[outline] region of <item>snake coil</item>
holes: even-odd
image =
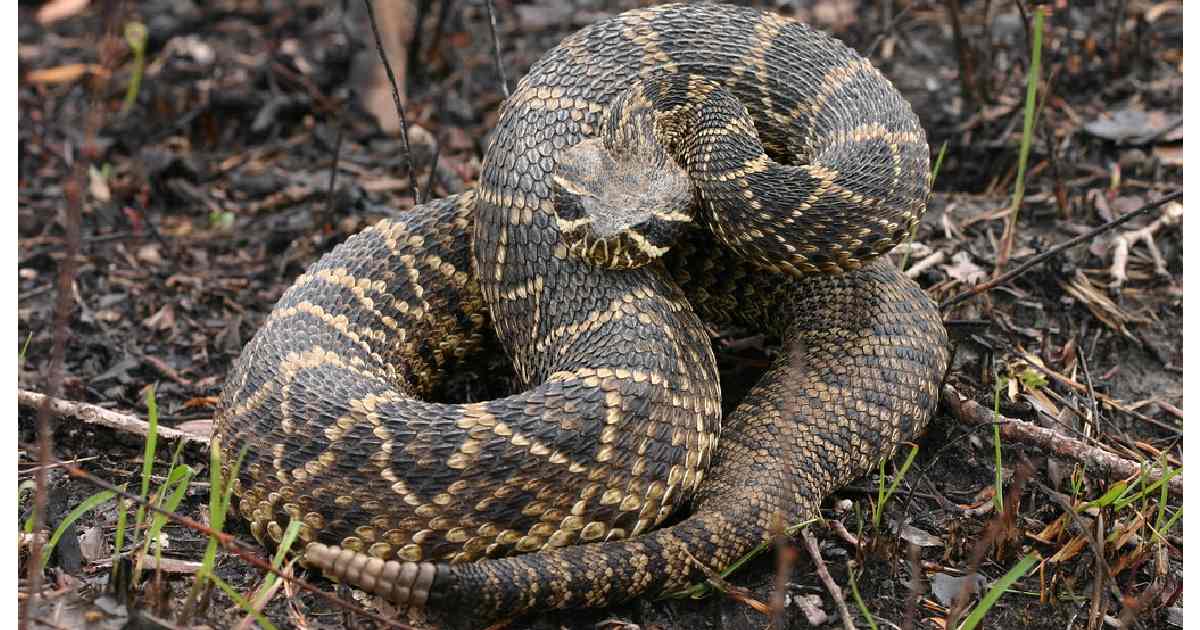
[[[366,229],[319,260],[287,291],[233,368],[221,398],[213,443],[230,463],[247,452],[234,490],[256,536],[279,540],[288,521],[299,521],[308,563],[411,609],[474,610],[483,618],[557,607],[599,606],[678,588],[728,564],[765,539],[776,522],[793,523],[816,515],[821,499],[923,429],[932,411],[947,358],[945,330],[929,297],[879,256],[901,240],[921,216],[928,191],[928,146],[910,106],[870,63],[828,36],[780,16],[721,5],[666,5],[622,14],[572,34],[536,64],[504,105],[477,190],[431,203]],[[722,422],[717,370],[704,323],[746,325],[781,337],[784,350],[751,394]],[[526,389],[505,398],[459,405],[425,400],[442,376],[478,351],[490,322]],[[688,499],[693,514],[671,527],[654,529]]]

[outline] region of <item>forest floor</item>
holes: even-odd
[[[224,374],[285,289],[309,264],[359,229],[414,203],[406,150],[392,123],[370,114],[390,108],[390,92],[375,79],[378,56],[360,3],[149,0],[137,3],[25,3],[19,8],[18,388],[146,419],[146,389],[153,384],[160,424],[206,438]],[[948,610],[964,583],[990,588],[1028,553],[1040,558],[987,613],[986,628],[1182,627],[1182,478],[1154,487],[1151,476],[1099,467],[1097,457],[1182,469],[1182,204],[1173,200],[1052,256],[1017,277],[943,309],[956,348],[946,387],[981,406],[945,400],[890,501],[878,506],[879,474],[863,478],[825,501],[825,524],[812,527],[833,577],[845,589],[855,625],[894,628],[946,628]],[[1059,2],[1047,7],[1023,198],[1010,245],[1004,241],[1024,132],[1034,9],[1022,3],[831,0],[817,3],[755,2],[829,30],[869,57],[912,102],[928,133],[933,159],[945,148],[927,213],[910,247],[892,256],[942,303],[1114,218],[1182,189],[1182,1]],[[416,2],[419,27],[393,62],[404,76],[412,165],[422,192],[436,198],[473,187],[503,96],[484,1]],[[162,571],[107,598],[118,519],[117,503],[108,500],[66,527],[42,576],[41,599],[30,615],[47,627],[119,627],[133,614],[145,627],[234,626],[248,614],[216,588],[199,607],[185,602],[208,541],[204,534],[169,521],[163,529]],[[611,609],[516,620],[513,628],[762,628],[769,620],[753,603],[770,601],[779,558],[767,552],[727,579],[744,590],[693,600],[641,600]],[[511,88],[542,53],[571,31],[641,3],[625,0],[495,2],[501,63]],[[142,481],[144,438],[69,414],[50,414],[52,456],[135,493]],[[783,564],[787,627],[809,628],[809,615],[828,615],[827,627],[840,627],[839,613],[806,552]],[[263,612],[279,627],[371,627],[379,623],[312,596],[281,589]],[[737,330],[715,341],[730,404],[771,357]],[[38,463],[38,405],[19,406],[18,477],[22,525],[33,511]],[[46,471],[46,516],[49,532],[98,488],[55,465]],[[1010,498],[1002,515],[993,508],[997,476],[992,424],[968,425],[998,405],[1000,414],[1049,431],[1050,443],[1005,434],[1000,450],[1000,481]],[[196,473],[176,512],[209,523],[208,457],[194,444],[179,455]],[[460,399],[503,394],[511,379],[497,360],[455,380]],[[238,593],[252,595],[265,574],[224,549],[216,556],[216,574]],[[139,62],[123,34],[131,22],[148,29],[140,82],[125,105]],[[153,466],[155,487],[162,485],[176,440],[162,440]],[[224,528],[268,557],[238,517]],[[30,536],[23,540],[21,603],[27,603]],[[890,485],[908,449],[904,446],[883,477]],[[328,591],[333,585],[310,573],[304,576]],[[880,528],[869,523],[875,508],[883,509]]]

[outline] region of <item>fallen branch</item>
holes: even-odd
[[[1128,478],[1140,474],[1143,469],[1141,464],[1118,456],[1053,430],[1041,427],[1029,422],[995,415],[992,410],[962,395],[952,385],[943,385],[942,398],[958,420],[968,425],[987,425],[997,421],[1002,435],[1006,438],[1042,448],[1054,454],[1083,464],[1094,469],[1104,470],[1114,478]],[[1182,497],[1184,488],[1182,474],[1168,480],[1167,487],[1172,495]],[[1150,470],[1150,483],[1164,477],[1165,471],[1155,465]]]
[[[123,432],[145,437],[149,436],[149,424],[140,418],[107,409],[87,403],[64,400],[25,390],[17,389],[18,404],[35,408],[47,403],[50,413],[57,417],[74,418],[90,424],[105,426]],[[205,446],[210,442],[207,436],[201,436],[170,428],[159,426],[156,431],[159,437],[170,439],[178,439]]]

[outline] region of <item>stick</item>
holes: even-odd
[[[983,425],[998,422],[1001,434],[1006,438],[1042,448],[1059,456],[1105,471],[1113,478],[1129,478],[1142,473],[1142,467],[1139,463],[1125,459],[1053,430],[1041,427],[1026,421],[995,415],[993,411],[962,395],[952,385],[943,385],[942,397],[956,418],[966,425]],[[1167,484],[1169,492],[1175,496],[1182,497],[1184,488],[1182,474],[1169,479]],[[1150,481],[1155,481],[1163,477],[1166,472],[1154,465],[1150,470]]]
[[[110,410],[87,403],[64,400],[25,390],[17,389],[18,404],[36,408],[44,404],[51,414],[58,417],[74,418],[92,424],[104,426],[123,432],[145,437],[149,436],[149,426],[147,422],[137,417]],[[210,442],[207,436],[198,436],[175,429],[159,426],[156,433],[161,437],[171,439],[178,439],[205,446]]]
[[[940,307],[943,311],[969,298],[1006,283],[1029,269],[1066,249],[1085,241],[1089,240],[1102,233],[1112,229],[1165,204],[1182,198],[1182,191],[1177,191],[1155,201],[1148,203],[1137,209],[1125,214],[1094,229],[1067,241],[1031,258],[1016,268],[993,279],[978,285],[955,296],[942,303]]]
[[[831,576],[821,555],[818,542],[811,529],[806,527],[801,532],[802,539],[806,548],[813,560],[817,574],[833,598],[841,616],[844,630],[856,630],[842,590]]]
[[[395,76],[387,56],[378,28],[374,12],[372,0],[363,0],[371,27],[378,52],[391,85],[393,98],[401,124],[401,137],[405,149],[412,195],[415,205],[419,205],[421,197],[409,140],[405,110],[401,100]]]
[[[507,99],[510,95],[506,77],[501,57],[500,46],[498,38],[494,4],[493,0],[487,0],[486,5],[488,10],[490,27],[493,46],[494,63],[495,63],[505,98]]]

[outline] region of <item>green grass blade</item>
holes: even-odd
[[[1024,111],[1023,131],[1018,161],[1018,171],[1014,186],[1014,191],[1010,207],[1011,225],[1015,226],[1024,194],[1025,186],[1025,176],[1030,148],[1036,109],[1037,88],[1040,81],[1042,44],[1045,12],[1039,7],[1034,7],[1034,25],[1032,33],[1033,39],[1031,55],[1031,65],[1027,77],[1027,90]]]
[[[115,534],[115,538],[112,562],[113,573],[110,582],[116,582],[120,571],[120,556],[124,545],[125,533],[127,522],[127,501],[123,498],[117,500],[117,506],[118,520]],[[123,492],[127,486],[124,484],[119,487]]]
[[[1124,494],[1128,488],[1127,481],[1121,480],[1115,484],[1102,496],[1079,507],[1076,511],[1078,513],[1097,507],[1104,508],[1116,502],[1118,498]]]
[[[45,567],[54,548],[67,528],[84,514],[114,497],[116,493],[106,490],[94,494],[83,501],[77,506],[61,521],[42,551],[41,566]]]
[[[156,456],[158,423],[158,413],[154,386],[152,385],[146,388],[146,400],[148,412],[148,431],[144,450],[140,494],[140,498],[144,501],[148,496],[154,461]],[[145,517],[145,510],[144,503],[138,505],[135,520],[135,531],[140,531]]]
[[[282,565],[284,558],[297,538],[301,522],[297,520],[290,520],[282,538],[278,549],[272,561],[272,567],[278,570]],[[269,573],[253,599],[254,605],[257,609],[265,604],[265,599],[279,577],[273,573]]]
[[[1007,379],[997,378],[994,396],[994,421],[992,426],[993,430],[994,458],[994,506],[997,513],[1002,513],[1004,509],[1003,502],[1003,478],[1001,441],[999,422],[1000,416],[999,411],[1001,392],[1006,385]]]
[[[1158,529],[1162,536],[1166,535],[1178,520],[1182,517],[1184,509],[1181,507],[1176,513],[1172,515],[1162,527]]]
[[[930,177],[930,189],[936,180],[941,168],[948,144],[948,141],[943,141],[934,164]]]
[[[866,606],[861,596],[857,587],[857,583],[852,567],[847,573],[849,580],[853,597],[859,610],[863,615],[872,630],[878,630],[878,627],[869,610]]]
[[[909,453],[894,477],[886,493],[882,499],[885,504],[895,492],[900,484],[903,480],[912,464],[919,450],[919,446],[914,444]]]
[[[130,22],[125,25],[124,33],[126,41],[133,53],[134,59],[130,82],[128,86],[121,110],[122,114],[128,112],[136,101],[144,73],[145,61],[145,52],[148,34],[146,26],[139,22]]]
[[[1030,568],[1038,563],[1041,559],[1037,552],[1029,553],[993,585],[964,621],[958,630],[973,630],[979,623],[990,609],[1003,594],[1008,591],[1009,587],[1028,572]]]
[[[22,499],[22,494],[34,491],[36,484],[33,480],[25,480],[18,485],[18,506]],[[24,522],[22,529],[25,534],[29,534],[32,533],[33,525],[32,513]]]
[[[938,153],[935,163],[931,171],[929,181],[931,190],[939,172],[945,155],[948,144],[948,141],[943,141]],[[899,269],[903,271],[907,268],[909,256],[911,252],[911,248],[907,248],[900,261]],[[914,223],[905,240],[906,244],[910,245],[915,238],[919,223]]]
[[[208,579],[212,580],[223,591],[240,607],[248,613],[254,616],[257,622],[264,628],[268,630],[277,630],[277,628],[260,612],[255,609],[250,602],[243,597],[234,589],[228,584],[215,575],[209,575]]]
[[[146,401],[148,412],[148,433],[144,453],[141,484],[141,498],[145,499],[148,495],[154,459],[156,455],[158,420],[158,413],[154,386],[149,386],[146,391]]]
[[[1118,499],[1113,502],[1114,509],[1118,510],[1122,509],[1135,501],[1139,500],[1160,489],[1165,494],[1167,488],[1166,484],[1173,478],[1181,473],[1183,469],[1169,468],[1166,473],[1153,483],[1143,489],[1135,495]]]
[[[692,585],[686,589],[662,595],[661,598],[668,599],[684,598],[701,599],[707,596],[714,589],[708,581]],[[747,562],[767,550],[770,546],[771,542],[763,542],[756,546],[719,573],[720,578],[726,578],[738,570]],[[818,519],[813,518],[793,525],[784,530],[784,534],[792,536]]]
[[[159,507],[170,512],[176,511],[191,481],[194,471],[189,467],[185,465],[173,470],[160,493],[160,497],[171,491],[170,497]],[[145,541],[145,545],[149,545],[151,541],[156,541],[168,518],[162,514],[155,511]]]
[[[234,484],[232,480],[236,479],[242,461],[246,452],[246,448],[242,449],[238,459],[231,468],[229,479],[224,479],[221,467],[221,456],[218,448],[212,448],[210,452],[210,527],[215,532],[222,532]],[[197,573],[198,577],[212,576],[212,571],[219,542],[215,536],[210,536],[200,568]]]
[[[26,363],[27,353],[30,343],[32,339],[32,332],[27,334],[27,337],[19,353],[19,367],[23,367]]]

